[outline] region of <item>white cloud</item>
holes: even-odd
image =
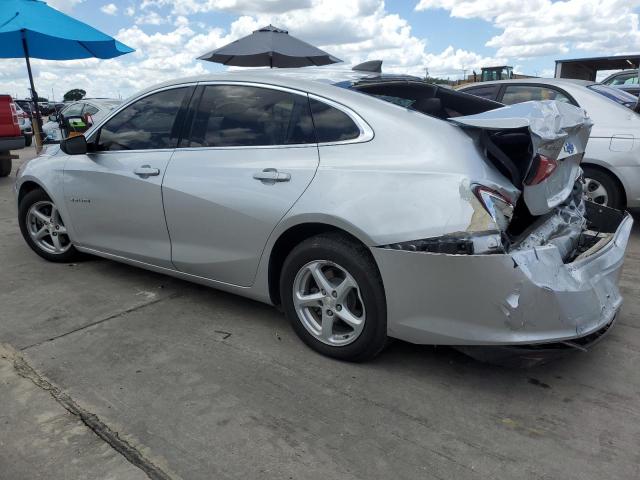
[[[85,0],[47,0],[47,4],[56,9],[67,13],[73,10],[76,5],[83,2]]]
[[[488,21],[503,32],[487,41],[486,45],[497,49],[497,55],[505,57],[525,58],[552,55],[562,55],[575,50],[599,51],[604,53],[615,54],[639,50],[640,44],[639,15],[633,10],[640,6],[640,0],[568,0],[562,1],[538,0],[420,0],[415,10],[442,9],[449,11],[452,17],[469,19],[476,18]]]
[[[134,6],[130,6],[125,9],[125,15],[130,16],[130,17],[135,15],[136,11],[135,7]]]
[[[422,75],[428,67],[430,75],[460,77],[463,69],[470,71],[486,64],[503,64],[506,59],[482,56],[472,51],[456,48],[452,37],[452,45],[442,51],[430,51],[426,40],[416,36],[407,20],[401,16],[387,11],[384,0],[272,0],[268,1],[248,0],[144,0],[131,9],[132,18],[123,16],[130,24],[113,35],[120,41],[136,49],[134,53],[110,60],[91,59],[62,62],[34,60],[36,87],[43,92],[56,88],[56,92],[73,88],[83,88],[92,96],[126,96],[140,89],[168,79],[205,73],[226,68],[219,65],[196,60],[203,53],[215,49],[270,23],[289,30],[292,35],[317,46],[344,60],[347,65],[371,59],[384,59],[384,71]],[[3,63],[0,79],[6,90],[25,96],[27,89],[23,62],[12,63]],[[202,14],[178,13],[178,11],[201,12],[207,9],[241,12],[255,7],[251,15],[240,15],[224,29],[204,23]],[[123,4],[120,8],[128,15],[128,9]],[[48,77],[49,72],[59,78]],[[153,25],[163,23],[159,29]]]
[[[159,25],[164,24],[169,22],[168,18],[162,16],[155,11],[150,11],[150,12],[143,14],[135,18],[135,24],[140,25]]]
[[[110,4],[103,5],[100,9],[102,12],[108,15],[116,15],[118,8],[114,3],[108,3]]]

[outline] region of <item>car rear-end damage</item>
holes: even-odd
[[[586,348],[610,327],[622,302],[617,285],[632,224],[629,214],[583,201],[580,165],[592,125],[584,110],[569,105],[552,102],[530,102],[449,120],[474,139],[486,162],[508,179],[513,189],[488,186],[480,179],[460,187],[461,201],[468,202],[471,211],[466,228],[439,236],[379,245],[371,249],[386,284],[389,335],[415,343],[466,346],[530,346],[540,352],[546,347]]]

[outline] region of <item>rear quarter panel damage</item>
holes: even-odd
[[[476,255],[454,255],[409,252],[380,248],[371,249],[384,278],[389,319],[389,335],[414,343],[460,345],[510,345],[542,343],[568,340],[591,333],[610,322],[623,301],[617,286],[627,242],[633,221],[627,213],[610,241],[598,251],[586,257],[565,265],[555,245],[549,245],[518,251],[511,254]]]

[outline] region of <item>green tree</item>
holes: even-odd
[[[86,95],[86,91],[82,89],[72,89],[65,93],[63,97],[64,101],[77,101],[81,99]]]

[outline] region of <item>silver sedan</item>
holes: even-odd
[[[49,261],[68,262],[83,254],[96,255],[196,282],[280,306],[303,341],[317,351],[341,359],[359,361],[371,358],[382,350],[389,336],[420,344],[463,345],[467,351],[488,346],[502,346],[536,355],[547,350],[585,348],[609,329],[622,302],[617,283],[632,222],[628,214],[583,201],[580,168],[592,124],[582,109],[558,102],[531,102],[510,107],[405,77],[320,69],[239,72],[168,82],[135,95],[83,135],[64,140],[18,170],[16,185],[20,229],[28,246]]]

